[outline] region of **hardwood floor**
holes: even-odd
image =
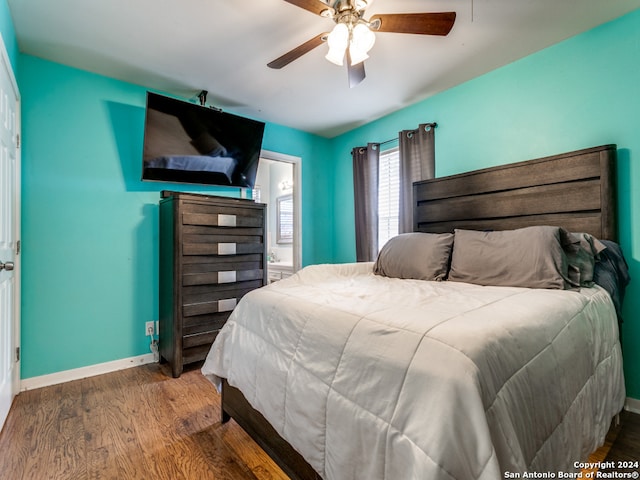
[[[621,425],[609,432],[609,437],[611,437],[612,445],[605,458],[607,465],[603,465],[602,471],[606,472],[622,472],[631,473],[635,472],[640,473],[640,468],[638,468],[638,462],[640,462],[640,415],[623,412],[621,416],[622,418]]]
[[[180,378],[174,380],[157,363],[21,393],[16,398],[0,437],[0,480],[70,479],[159,480],[249,479],[258,480],[284,480],[288,478],[233,420],[223,426],[220,422],[219,396],[213,386],[200,374],[199,366],[187,368]],[[591,461],[602,461],[611,453],[622,458],[640,459],[640,416],[624,412],[622,426],[611,430],[605,445],[591,456]]]
[[[214,387],[193,367],[176,380],[163,372],[161,366],[152,364],[22,393],[17,396],[0,437],[0,478],[9,480],[72,479],[123,479],[184,480],[225,479],[284,480],[288,478],[234,421],[221,425],[220,420],[219,397]]]

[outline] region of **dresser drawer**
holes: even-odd
[[[197,362],[205,359],[210,349],[210,344],[206,344],[188,348],[183,348],[181,352],[181,363],[186,364]]]
[[[282,272],[277,271],[273,271],[269,270],[268,273],[268,279],[269,283],[277,281],[282,279]]]
[[[240,227],[253,227],[260,228],[262,224],[262,216],[255,215],[247,216],[242,216],[235,213],[231,214],[227,213],[183,213],[182,218],[182,224],[185,225],[210,226],[214,226],[231,228]]]
[[[258,280],[263,278],[263,270],[259,269],[254,270],[230,270],[209,272],[186,274],[183,275],[183,286],[214,284],[223,284],[250,281],[251,280]]]
[[[201,285],[218,285],[239,284],[252,281],[260,281],[264,278],[263,261],[263,254],[255,254],[253,255],[239,255],[223,257],[211,256],[197,256],[185,257],[182,266],[182,286],[187,287]]]
[[[226,241],[228,242],[210,243],[184,243],[182,249],[182,254],[186,256],[193,255],[215,255],[224,256],[242,254],[252,254],[264,252],[264,243],[242,243]]]
[[[232,311],[240,300],[244,295],[257,287],[250,282],[245,288],[215,289],[210,286],[185,290],[183,295],[182,314],[185,317]]]
[[[183,343],[182,347],[185,349],[202,345],[211,345],[215,339],[219,331],[218,329],[214,331],[210,331],[197,334],[187,335],[183,336]]]
[[[182,312],[185,317],[222,312],[229,312],[233,310],[237,304],[239,298],[235,297],[230,297],[218,300],[212,300],[204,302],[194,303],[183,305]]]
[[[182,236],[183,242],[190,243],[263,243],[263,234],[261,229],[255,228],[224,228],[218,227],[196,226],[191,225],[183,227]]]
[[[264,214],[262,209],[199,203],[185,202],[182,209],[181,221],[183,225],[198,225],[228,227],[228,228],[239,227],[253,227],[262,228]]]
[[[268,275],[268,279],[269,283],[271,283],[288,277],[293,274],[293,265],[288,263],[282,262],[278,262],[274,263],[267,263]]]
[[[221,312],[217,313],[186,317],[184,319],[182,331],[183,336],[200,334],[206,332],[217,331],[222,328],[232,312]]]

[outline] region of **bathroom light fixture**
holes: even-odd
[[[293,182],[289,180],[284,180],[279,183],[279,187],[281,191],[291,190],[293,187]]]

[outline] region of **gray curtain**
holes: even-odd
[[[356,245],[356,257],[358,262],[375,260],[378,252],[378,177],[380,144],[369,143],[366,147],[357,147],[352,150],[353,166]]]
[[[400,188],[399,233],[412,232],[414,228],[413,217],[413,182],[429,179],[435,177],[435,123],[422,124],[415,130],[407,130],[399,132]]]

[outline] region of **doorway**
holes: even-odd
[[[301,218],[301,167],[300,158],[268,151],[262,151],[256,178],[256,183],[253,194],[256,201],[267,204],[267,264],[269,283],[289,276],[301,268],[302,260],[301,237],[302,239]]]

